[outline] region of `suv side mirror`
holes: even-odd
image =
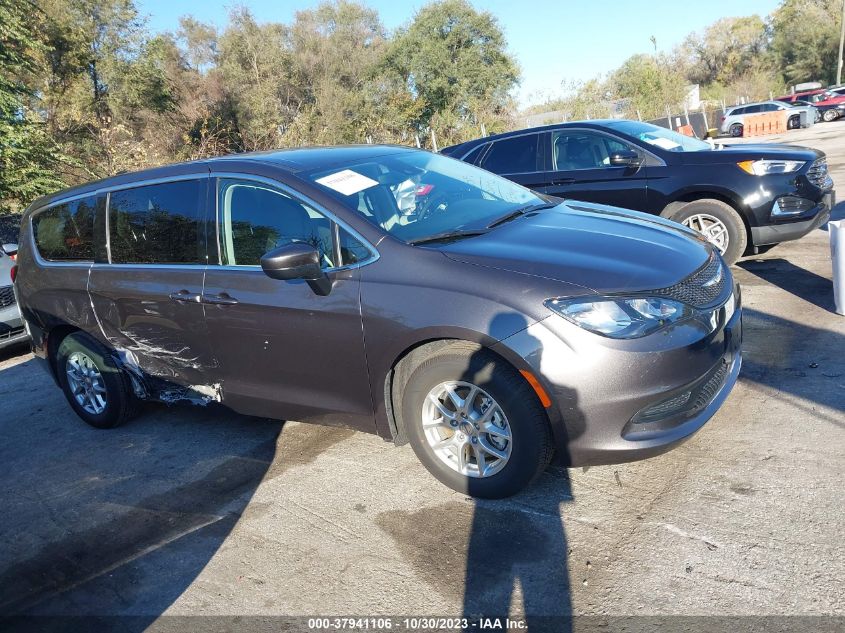
[[[274,279],[283,280],[305,279],[314,292],[319,295],[327,295],[331,289],[331,282],[322,270],[320,264],[320,255],[317,249],[309,244],[301,243],[291,243],[273,249],[260,258],[260,262],[262,269],[266,275]]]
[[[15,258],[17,254],[18,250],[18,244],[12,243],[7,243],[2,245],[2,249],[9,257]]]
[[[630,150],[621,150],[610,154],[609,159],[610,165],[616,167],[631,167],[639,165],[641,160],[639,155],[636,151]]]

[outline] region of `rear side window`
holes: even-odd
[[[462,160],[465,162],[472,164],[477,164],[479,158],[483,151],[487,148],[488,144],[483,144],[471,150]]]
[[[109,232],[112,263],[144,263],[189,264],[205,263],[205,248],[202,227],[202,211],[206,179],[178,181],[111,192],[109,200]]]
[[[32,224],[36,243],[39,253],[44,259],[56,261],[94,261],[94,223],[98,199],[92,196],[57,205],[38,213],[33,217]]]
[[[530,134],[497,141],[493,143],[480,166],[487,170],[497,174],[508,174],[525,173],[537,171],[538,142],[539,134]]]

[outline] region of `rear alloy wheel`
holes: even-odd
[[[479,498],[503,498],[517,493],[537,477],[552,460],[553,446],[548,418],[534,391],[519,372],[504,360],[480,346],[459,341],[436,349],[410,372],[401,394],[401,417],[411,445],[423,465],[440,481],[454,490]]]
[[[840,117],[837,111],[833,109],[829,109],[824,111],[822,115],[822,119],[826,122],[831,122]]]
[[[133,392],[130,379],[116,364],[105,347],[86,333],[74,332],[63,339],[59,346],[54,359],[58,381],[69,403],[79,417],[95,428],[113,428],[132,418],[137,412],[139,403]]]
[[[742,220],[735,210],[725,203],[717,200],[706,199],[691,202],[685,205],[670,218],[700,233],[719,250],[726,262],[730,265],[734,264],[743,254],[747,245],[747,237],[745,227]]]
[[[736,123],[730,126],[729,131],[731,137],[741,137],[743,134],[743,128],[742,124]]]

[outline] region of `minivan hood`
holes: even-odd
[[[583,202],[567,201],[556,207],[516,219],[485,234],[442,246],[441,251],[454,260],[556,280],[589,288],[600,294],[652,290],[668,287],[680,281],[704,265],[710,255],[711,247],[694,233],[675,223],[647,214]]]

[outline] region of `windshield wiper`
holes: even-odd
[[[517,218],[531,211],[536,211],[553,207],[558,205],[547,203],[538,203],[536,204],[528,205],[519,208],[495,220],[486,226],[491,229]]]
[[[470,230],[460,230],[446,231],[414,239],[408,241],[409,244],[416,245],[459,239],[466,237],[471,237],[485,234],[487,230],[474,229]]]

